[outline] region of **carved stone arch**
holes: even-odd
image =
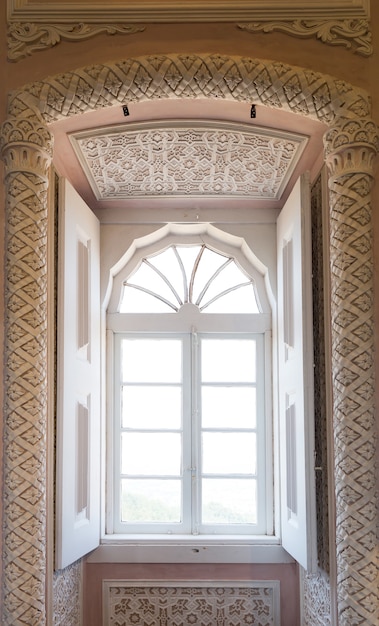
[[[379,621],[378,568],[376,557],[376,501],[373,345],[373,271],[371,229],[371,190],[374,158],[378,150],[378,131],[370,116],[369,98],[366,93],[330,76],[277,62],[214,54],[175,54],[144,57],[88,67],[31,84],[11,94],[7,119],[2,126],[1,149],[5,164],[6,196],[6,271],[4,465],[3,564],[3,590],[2,623],[6,626],[45,624],[49,621],[46,598],[47,578],[47,502],[48,494],[46,470],[47,394],[47,251],[48,171],[52,156],[52,140],[48,124],[66,117],[127,102],[169,98],[214,98],[243,101],[282,109],[321,121],[330,128],[325,136],[325,158],[330,171],[331,326],[334,416],[336,517],[337,540],[336,546],[338,611],[339,626],[363,625],[374,626]]]

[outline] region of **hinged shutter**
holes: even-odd
[[[314,466],[313,364],[311,237],[310,208],[310,193],[308,181],[303,176],[295,186],[277,221],[278,253],[278,354],[279,376],[279,411],[282,543],[284,548],[308,571],[314,571],[316,567],[316,520]]]
[[[56,539],[56,568],[62,569],[98,546],[100,531],[100,299],[99,276],[99,221],[67,181],[62,180],[60,186],[58,268],[58,325],[57,422]]]

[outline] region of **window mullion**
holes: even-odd
[[[193,535],[199,535],[201,503],[201,485],[199,476],[201,459],[200,432],[200,408],[199,404],[200,400],[199,354],[199,345],[198,336],[195,328],[191,329],[191,373],[192,413],[191,417],[192,451],[191,477],[192,511],[192,526],[191,531]]]

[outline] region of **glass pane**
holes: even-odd
[[[205,432],[202,436],[202,471],[206,474],[256,474],[256,437],[255,433],[225,433]]]
[[[149,262],[160,270],[160,271],[171,284],[182,301],[184,303],[184,293],[183,274],[178,259],[174,252],[174,248],[171,247],[159,254],[148,258]],[[171,301],[173,297],[171,296]]]
[[[200,307],[204,313],[218,313],[227,314],[232,313],[251,314],[255,314],[259,313],[254,286],[250,284],[238,288],[225,294],[203,309]]]
[[[161,382],[174,383],[181,382],[182,374],[182,343],[180,339],[122,339],[122,377],[125,382]]]
[[[256,480],[252,479],[202,479],[202,522],[206,524],[253,524],[257,523],[257,497]]]
[[[256,382],[256,347],[255,340],[251,339],[203,339],[201,342],[201,360],[202,382]]]
[[[146,523],[150,522],[171,523],[181,522],[181,503],[182,499],[181,490],[181,480],[135,480],[123,479],[121,482],[121,521],[130,523],[137,522]]]
[[[128,279],[128,283],[140,286],[149,291],[154,292],[177,306],[178,302],[170,288],[160,275],[152,268],[143,262],[136,272]]]
[[[121,433],[121,474],[148,475],[164,475],[179,476],[181,472],[181,435],[178,433]]]
[[[174,313],[177,311],[166,303],[155,297],[145,292],[127,285],[125,285],[123,289],[123,293],[119,311],[122,313]]]
[[[124,386],[122,390],[122,427],[136,429],[181,429],[182,403],[181,387],[166,386],[162,387],[154,386]]]
[[[251,387],[208,387],[202,386],[202,424],[203,428],[256,428],[256,389]]]
[[[236,265],[233,261],[221,270],[221,272],[213,279],[200,304],[202,306],[214,297],[224,291],[241,283],[244,283],[250,280]],[[228,259],[223,258],[224,262]]]
[[[195,275],[194,287],[193,302],[195,303],[206,284],[217,270],[228,260],[228,257],[219,254],[207,248],[205,248]]]

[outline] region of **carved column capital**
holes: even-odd
[[[324,137],[325,160],[332,178],[335,179],[348,174],[356,173],[366,174],[372,177],[375,157],[379,150],[379,130],[375,123],[371,120],[362,120],[357,119],[344,121],[337,126],[331,127],[326,133]]]
[[[32,173],[46,179],[48,175],[48,171],[53,155],[53,137],[47,127],[37,119],[9,118],[2,124],[0,132],[0,154],[5,163],[6,171],[6,176],[12,173],[21,172],[27,172]]]

